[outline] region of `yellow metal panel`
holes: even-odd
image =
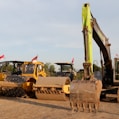
[[[70,85],[64,85],[63,88],[63,92],[66,94],[70,94]]]
[[[0,74],[0,81],[4,81],[5,77],[6,79],[6,74],[2,72]]]

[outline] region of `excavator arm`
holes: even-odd
[[[93,38],[99,47],[101,52],[102,57],[103,55],[103,60],[101,60],[102,68],[103,72],[102,73],[103,80],[102,78],[103,85],[104,87],[110,85],[114,84],[113,83],[113,74],[112,63],[110,49],[111,44],[110,44],[108,39],[101,30],[95,18],[92,16],[93,22],[93,30],[92,35],[93,33]],[[103,62],[104,60],[104,64]]]

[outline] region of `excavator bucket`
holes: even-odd
[[[71,82],[70,89],[70,105],[72,109],[72,111],[86,111],[86,110],[90,112],[94,111],[96,112],[98,110],[100,101],[100,97],[102,86],[102,82],[99,80],[74,80]]]
[[[37,83],[33,86],[35,91],[36,98],[42,100],[67,100],[69,95],[70,80],[69,77],[40,77],[40,79],[35,82]]]

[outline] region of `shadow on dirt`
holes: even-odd
[[[59,109],[63,110],[61,109],[65,110],[69,110],[67,111],[72,110],[70,108],[57,105],[56,106],[57,102],[57,101],[50,101],[50,103],[55,103],[53,104],[48,104],[49,101],[42,101],[42,99],[40,103],[40,100],[36,101],[38,99],[30,99],[22,98],[8,97],[1,97],[2,99],[11,101],[15,101],[21,103],[32,104],[33,105],[46,107],[58,109]],[[60,101],[58,101],[58,102],[59,102]],[[42,102],[42,103],[41,104],[41,102]],[[64,104],[64,106],[65,106],[65,105]]]
[[[113,115],[115,115],[119,116],[119,113],[106,111],[98,111],[101,113],[105,113]]]

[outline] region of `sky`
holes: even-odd
[[[85,2],[90,4],[91,11],[94,17],[96,18],[99,25],[103,32],[109,40],[111,44],[111,51],[112,61],[115,55],[119,53],[119,29],[118,31],[119,25],[119,13],[118,15],[119,7],[119,1],[117,0],[78,0],[0,0],[0,55],[5,54],[5,60],[16,60],[29,61],[38,54],[38,60],[45,63],[66,62],[71,62],[74,57],[74,68],[78,70],[82,68],[84,60],[84,47],[82,29],[82,18],[81,14],[82,10],[82,7]],[[93,59],[98,66],[100,63],[100,57],[99,48],[94,41],[93,46]]]

